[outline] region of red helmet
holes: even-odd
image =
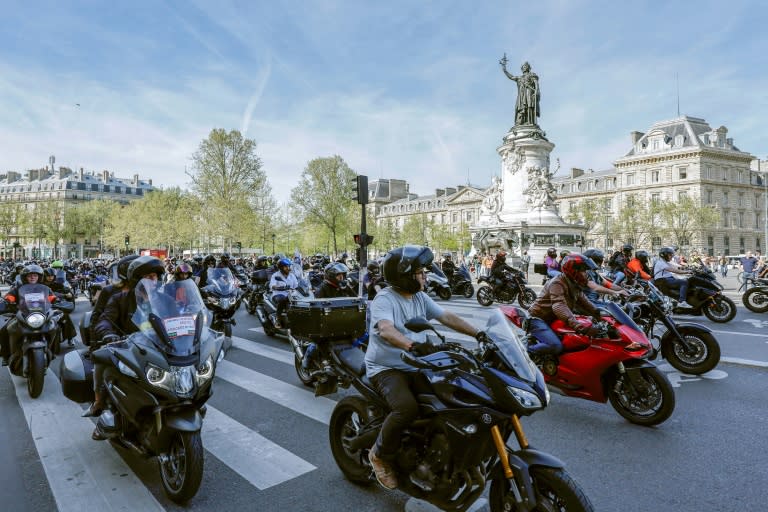
[[[495,258],[499,260],[505,260],[507,255],[507,254],[505,251],[501,250],[496,253]]]
[[[582,254],[576,253],[572,253],[565,257],[561,265],[561,271],[567,278],[581,286],[586,286],[588,281],[587,276],[582,272],[592,269],[596,269],[597,265],[589,258],[584,257]]]

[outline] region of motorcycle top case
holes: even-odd
[[[92,375],[94,366],[89,353],[88,349],[72,350],[65,355],[61,364],[59,379],[60,378],[63,394],[70,400],[79,403],[85,403],[93,401],[94,397],[93,384],[93,379]]]
[[[251,273],[250,278],[252,284],[265,284],[269,282],[271,276],[267,269],[260,269]]]
[[[302,300],[291,302],[287,310],[288,321],[291,332],[295,337],[315,341],[325,340],[330,341],[356,339],[366,331],[366,314],[367,302],[365,298],[331,298]]]
[[[547,265],[542,263],[536,263],[533,265],[534,273],[542,275],[547,275]]]

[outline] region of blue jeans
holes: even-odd
[[[556,355],[562,352],[563,347],[562,343],[558,337],[545,321],[535,317],[530,318],[530,332],[537,341],[535,345],[528,347],[528,352],[534,354],[551,354]]]
[[[614,284],[619,285],[625,278],[626,277],[624,273],[620,271],[616,271],[615,274]]]
[[[672,292],[677,289],[679,292],[679,301],[681,302],[686,301],[687,294],[689,283],[687,279],[678,279],[674,277],[666,277],[662,279],[668,283],[669,291]]]
[[[547,268],[547,275],[551,278],[553,278],[561,274],[561,272],[557,270],[551,268]]]

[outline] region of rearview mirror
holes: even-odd
[[[409,330],[413,332],[421,332],[427,330],[434,330],[434,328],[429,321],[422,317],[414,317],[405,322],[405,327]]]

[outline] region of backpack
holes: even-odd
[[[621,251],[615,251],[609,259],[608,264],[609,268],[613,270],[619,269],[623,267],[623,255]]]

